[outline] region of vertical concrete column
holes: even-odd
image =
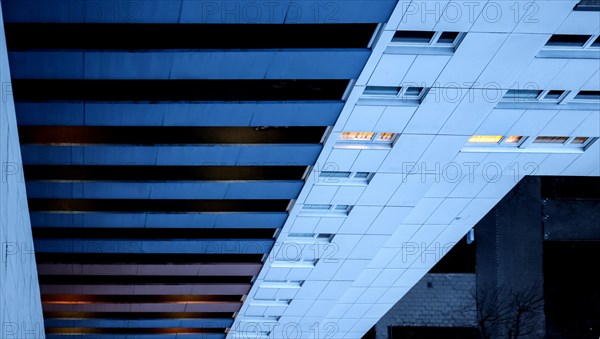
[[[0,333],[0,339],[44,338],[43,318],[32,236],[23,171],[11,82],[2,14],[0,9],[0,176]]]

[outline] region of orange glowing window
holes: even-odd
[[[520,143],[523,139],[523,136],[507,136],[504,142],[508,144],[516,144]]]
[[[387,132],[383,133],[379,133],[377,140],[380,141],[392,141],[395,136],[395,133],[392,133]]]
[[[470,143],[478,143],[495,144],[499,143],[502,138],[502,136],[488,135],[475,135],[471,137],[470,137],[468,141]]]
[[[581,145],[586,143],[589,139],[589,137],[574,137],[571,143],[574,144],[579,144]]]
[[[340,136],[340,140],[353,141],[368,141],[372,140],[375,134],[374,132],[343,132]]]

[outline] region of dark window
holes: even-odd
[[[396,31],[392,40],[392,42],[413,43],[429,43],[433,37],[435,32],[427,31]]]
[[[544,99],[551,100],[558,100],[564,93],[564,91],[562,90],[550,90],[544,97]]]
[[[592,35],[582,35],[560,34],[553,34],[546,44],[546,46],[567,46],[572,47],[583,46],[589,39]]]
[[[408,87],[406,90],[404,95],[408,97],[419,97],[423,90],[423,87]]]
[[[442,32],[437,42],[437,43],[442,44],[453,44],[457,38],[459,33],[460,32]]]
[[[396,87],[374,86],[367,86],[364,91],[363,94],[368,95],[398,95],[399,92],[401,88],[400,87]]]
[[[600,47],[600,35],[592,44],[591,46],[596,47]]]
[[[575,97],[575,99],[594,100],[600,100],[600,91],[595,91],[581,90]]]
[[[600,11],[600,0],[582,0],[575,6],[574,10],[581,11]]]

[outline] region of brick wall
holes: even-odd
[[[5,339],[44,338],[43,320],[32,238],[25,186],[22,174],[22,164],[12,92],[10,84],[10,77],[2,19],[2,15],[0,10],[0,174],[0,292],[0,338]]]
[[[376,325],[377,339],[388,339],[388,326],[461,327],[476,327],[476,305],[474,295],[476,284],[476,274],[453,274],[428,274],[418,283],[385,315],[381,319]]]

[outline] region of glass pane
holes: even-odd
[[[588,91],[582,90],[575,96],[575,99],[596,100],[600,100],[600,91]]]
[[[546,46],[568,46],[572,47],[583,46],[589,39],[592,35],[582,35],[560,34],[553,34],[549,40],[546,44]]]
[[[458,36],[459,32],[443,32],[437,42],[437,43],[442,44],[453,44]]]
[[[505,140],[504,142],[510,144],[517,144],[524,138],[521,136],[508,136]]]
[[[589,139],[589,137],[575,137],[571,143],[574,144],[582,144],[586,143]]]
[[[374,86],[367,86],[362,94],[367,95],[397,95],[400,91],[400,87],[394,87]]]
[[[467,141],[470,143],[488,143],[497,144],[502,138],[502,136],[484,135],[477,135],[470,137],[471,138]]]
[[[568,137],[564,136],[539,136],[532,142],[535,143],[545,143],[560,144],[564,144],[568,139]]]
[[[327,171],[323,171],[320,173],[320,177],[324,177],[341,178],[346,178],[350,177],[351,172],[341,172]]]
[[[380,141],[392,141],[395,135],[395,133],[380,133],[377,140]]]
[[[343,132],[340,136],[340,140],[359,141],[368,141],[372,140],[375,134],[374,132]]]
[[[408,87],[405,92],[404,95],[406,96],[415,97],[419,97],[423,89],[423,87]]]
[[[392,42],[415,43],[425,43],[425,44],[430,42],[435,32],[425,31],[396,31],[392,40]]]
[[[545,95],[544,99],[551,100],[558,100],[564,93],[564,91],[562,90],[551,90]]]

